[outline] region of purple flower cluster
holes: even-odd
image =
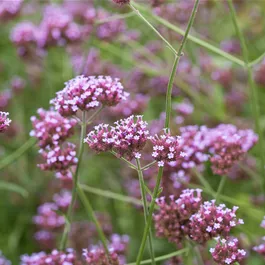
[[[153,218],[154,218],[156,233],[157,237],[166,237],[170,242],[179,243],[182,241],[185,236],[189,234],[189,229],[188,222],[189,224],[189,219],[194,213],[198,211],[202,201],[201,194],[201,189],[194,190],[186,189],[188,190],[183,190],[179,198],[175,199],[173,195],[169,197],[168,202],[165,197],[161,197],[156,200],[156,202],[159,207],[159,211],[155,214]]]
[[[213,248],[209,249],[215,262],[221,265],[227,265],[234,264],[237,262],[241,262],[246,256],[246,251],[242,249],[239,248],[239,242],[237,238],[220,239],[219,237],[217,245]]]
[[[18,54],[22,56],[29,54],[33,55],[37,51],[42,50],[51,46],[61,46],[67,43],[71,43],[82,40],[83,35],[81,26],[75,23],[70,13],[56,5],[48,5],[44,10],[43,17],[40,25],[36,25],[29,21],[24,21],[17,24],[13,29],[10,36],[11,40],[18,49]]]
[[[20,12],[23,2],[23,0],[11,0],[7,1],[5,0],[1,0],[0,3],[0,21],[3,22],[7,21],[13,18]]]
[[[229,234],[231,229],[236,226],[244,223],[242,219],[236,219],[236,211],[239,207],[234,206],[232,210],[226,207],[224,204],[216,205],[214,200],[212,201],[208,201],[201,205],[199,211],[190,217],[190,224],[189,222],[190,230],[190,238],[200,244],[203,244],[209,240],[213,238],[218,236],[227,237]]]
[[[78,259],[73,249],[68,249],[64,252],[57,250],[53,250],[50,254],[46,254],[45,252],[34,253],[31,255],[22,255],[21,258],[21,265],[45,265],[49,264],[64,265],[68,264],[77,265],[81,265],[81,263]]]
[[[171,136],[170,132],[166,132],[166,128],[163,135],[157,136],[159,135],[151,136],[149,138],[153,145],[153,151],[152,156],[158,163],[158,167],[163,167],[164,166],[166,162],[171,162],[175,161],[181,156],[185,156],[185,153],[181,152],[179,146],[179,139],[180,138]]]
[[[129,239],[127,235],[120,236],[116,234],[112,235],[112,236],[108,245],[109,254],[109,258],[105,252],[104,248],[101,246],[92,246],[91,248],[83,250],[83,256],[88,264],[91,265],[121,265],[126,263],[125,256],[126,253],[128,249],[128,245]]]
[[[113,0],[113,2],[117,4],[122,5],[130,3],[130,0]]]
[[[71,167],[76,165],[78,161],[76,157],[76,150],[75,152],[76,147],[75,145],[71,143],[67,143],[66,145],[62,147],[58,146],[52,149],[48,147],[44,150],[40,150],[40,152],[42,156],[46,162],[38,165],[41,169],[41,170],[58,171],[62,172],[67,170]]]
[[[108,76],[100,76],[96,77],[92,76],[87,77],[83,76],[78,76],[73,79],[67,82],[65,88],[57,93],[56,99],[51,100],[51,104],[54,105],[56,110],[58,110],[61,115],[66,116],[74,115],[79,109],[83,111],[88,111],[97,107],[101,104],[108,106],[114,106],[118,104],[121,100],[126,100],[128,93],[124,92],[123,87],[118,78],[114,79]]]
[[[0,133],[2,133],[6,131],[10,125],[11,121],[8,117],[9,113],[8,112],[4,112],[0,111]]]
[[[31,117],[32,124],[34,129],[31,131],[30,136],[33,136],[37,138],[39,142],[39,147],[44,148],[48,146],[52,147],[57,145],[63,142],[74,134],[74,127],[78,122],[74,119],[68,119],[61,116],[58,112],[50,110],[51,111],[47,111],[43,109],[38,109],[39,119],[35,116]]]
[[[156,200],[159,208],[158,212],[154,216],[155,227],[157,236],[166,238],[171,242],[180,243],[186,235],[199,244],[204,244],[213,238],[220,236],[227,238],[229,235],[232,228],[243,223],[243,219],[237,219],[235,214],[238,207],[233,207],[232,211],[223,204],[216,206],[214,201],[206,201],[202,205],[201,190],[188,190],[190,189],[182,191],[177,201],[173,195],[166,199],[164,196]]]
[[[63,216],[58,215],[56,212],[60,208],[54,203],[45,203],[38,207],[38,211],[36,216],[33,217],[33,222],[40,228],[44,230],[56,230],[60,228],[64,225],[65,221]]]
[[[142,116],[136,116],[136,122],[134,116],[130,116],[129,118],[120,120],[115,122],[115,126],[110,128],[105,124],[101,124],[95,127],[94,130],[89,133],[85,141],[90,147],[92,149],[98,152],[104,152],[108,151],[113,150],[121,157],[125,157],[130,160],[137,154],[139,156],[138,152],[142,150],[146,143],[149,134],[149,130],[147,128],[147,122],[143,121]]]

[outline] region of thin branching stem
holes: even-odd
[[[154,161],[150,163],[145,166],[144,165],[141,169],[142,171],[148,169],[152,166],[156,164],[158,162]]]
[[[97,232],[100,239],[104,248],[106,254],[109,256],[109,252],[107,244],[107,240],[105,236],[101,226],[97,219],[97,218],[89,201],[81,187],[79,183],[77,183],[77,192],[84,206],[87,213],[94,223],[96,227]]]
[[[173,47],[159,32],[146,18],[142,15],[140,11],[136,9],[132,3],[129,4],[129,5],[131,9],[135,12],[137,16],[143,20],[155,33],[162,39],[172,52],[177,56],[177,52]]]
[[[191,28],[194,22],[194,21],[200,0],[196,0],[195,4],[194,4],[192,12],[190,17],[188,23],[185,33],[176,56],[174,62],[170,76],[168,85],[167,89],[166,100],[166,113],[165,128],[169,128],[170,126],[170,117],[172,106],[172,90],[176,73],[177,68],[184,48],[189,34]]]
[[[145,184],[142,170],[140,161],[137,157],[136,161],[138,174],[139,182],[141,193],[142,200],[143,204],[144,212],[145,225],[147,224],[148,212],[148,208],[146,195]],[[155,256],[153,248],[152,239],[152,233],[150,229],[149,231],[148,240],[149,246],[149,250],[152,262],[153,265],[155,264]]]
[[[263,192],[265,188],[265,162],[264,143],[263,132],[261,128],[260,113],[259,102],[258,97],[258,93],[256,85],[254,81],[253,76],[252,70],[249,64],[249,54],[245,39],[243,34],[239,27],[236,13],[232,0],[227,0],[228,2],[229,7],[231,16],[234,26],[237,35],[239,39],[241,44],[244,61],[244,65],[248,75],[249,88],[250,90],[252,110],[255,122],[255,129],[259,136],[259,143],[258,145],[261,164],[261,172],[260,170],[263,186],[262,184],[263,190],[262,188]]]
[[[146,225],[145,224],[144,232],[141,243],[137,258],[136,263],[136,265],[140,265],[143,255],[146,243],[150,228],[151,228],[152,218],[153,213],[155,208],[155,202],[158,195],[161,181],[163,174],[163,167],[159,167],[159,169],[156,184],[155,188],[153,192],[152,199],[149,209],[149,212]]]
[[[70,224],[71,224],[71,219],[73,208],[76,198],[77,193],[78,175],[80,166],[82,159],[84,147],[83,141],[84,141],[86,130],[86,114],[85,110],[82,114],[82,122],[81,129],[79,146],[78,161],[75,172],[73,176],[73,180],[72,197],[71,202],[68,209],[66,216],[66,217]],[[70,227],[68,226],[70,225],[65,225],[63,233],[60,244],[60,248],[61,250],[65,249],[67,243],[67,239]]]
[[[224,188],[227,178],[227,176],[221,176],[221,179],[216,193],[216,197],[215,198],[216,202],[219,202],[220,196]]]
[[[112,151],[109,152],[111,153],[116,157],[127,163],[130,167],[136,170],[137,170],[137,167],[132,163],[126,159],[122,157],[121,156],[120,158],[116,152],[112,150]]]

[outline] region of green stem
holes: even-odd
[[[108,256],[109,256],[109,252],[107,244],[107,240],[101,227],[100,223],[99,223],[91,205],[88,199],[82,189],[80,184],[78,182],[77,184],[77,192],[89,216],[95,224],[99,237],[103,245],[105,251]]]
[[[79,186],[85,191],[96,195],[104,197],[110,199],[121,201],[126,203],[130,203],[138,206],[142,206],[142,201],[135,198],[112,192],[107,190],[104,190],[93,187],[88,186],[84,184],[80,184]]]
[[[30,139],[26,141],[23,145],[14,152],[0,161],[0,170],[9,165],[19,158],[32,147],[36,144],[37,140],[34,138],[30,138]]]
[[[86,122],[86,124],[90,124],[95,117],[103,110],[104,106],[101,106],[98,110],[94,112]]]
[[[128,18],[133,16],[136,14],[133,12],[128,12],[128,13],[116,15],[111,16],[105,19],[97,20],[96,20],[95,24],[97,25],[104,24],[104,23],[116,20]]]
[[[169,259],[169,258],[179,256],[183,254],[188,252],[188,249],[186,248],[179,250],[175,252],[170,253],[159,257],[155,258],[155,261],[161,261]],[[149,264],[153,261],[150,259],[142,261],[141,260],[141,264]],[[136,262],[127,264],[125,265],[136,265]]]
[[[236,33],[240,41],[241,46],[244,59],[244,65],[246,70],[247,70],[249,86],[250,90],[251,100],[253,114],[255,121],[255,128],[259,136],[259,142],[258,146],[260,155],[261,165],[261,177],[263,185],[262,186],[264,192],[265,186],[265,167],[264,169],[265,163],[264,142],[262,128],[261,130],[260,117],[260,110],[257,89],[253,78],[253,74],[251,68],[249,64],[249,54],[245,39],[242,32],[239,27],[237,19],[236,12],[233,5],[232,0],[227,0],[228,2],[232,20],[236,31]]]
[[[140,187],[142,200],[143,204],[144,212],[145,225],[147,224],[148,210],[146,195],[145,186],[142,169],[141,168],[140,160],[138,159],[136,159],[137,167],[138,174]],[[152,243],[152,233],[150,229],[148,239],[149,245],[149,249],[152,262],[152,264],[155,264],[155,256]]]
[[[218,203],[219,199],[225,185],[227,178],[226,176],[221,176],[221,178],[216,194],[215,198],[217,203]]]
[[[137,258],[136,263],[136,265],[140,265],[143,255],[146,243],[147,238],[148,236],[152,221],[152,217],[155,206],[155,202],[158,195],[159,190],[161,181],[163,174],[163,167],[159,167],[159,169],[156,184],[155,188],[153,192],[152,200],[149,209],[149,213],[145,227],[144,232],[141,243]]]
[[[142,171],[145,170],[149,168],[153,165],[157,163],[158,162],[154,161],[141,168]]]
[[[172,105],[172,90],[176,73],[177,68],[181,55],[182,57],[182,52],[185,46],[190,30],[194,22],[194,21],[199,3],[200,0],[196,0],[195,4],[194,4],[192,12],[188,22],[188,25],[183,38],[180,46],[176,56],[174,62],[171,73],[167,89],[166,100],[166,113],[165,128],[169,128],[170,126],[170,117]]]
[[[80,138],[79,147],[78,161],[73,179],[72,197],[71,202],[68,209],[66,216],[67,220],[69,221],[69,225],[65,225],[63,233],[60,244],[60,248],[61,250],[65,249],[67,241],[67,239],[70,227],[69,227],[71,223],[71,217],[73,209],[74,204],[76,199],[77,190],[78,178],[78,174],[82,159],[84,148],[84,144],[83,142],[85,137],[86,131],[86,113],[85,110],[82,114],[82,121]]]
[[[236,57],[226,52],[225,52],[209,43],[197,37],[190,35],[189,34],[188,39],[196,44],[205,48],[212,52],[217,54],[229,60],[230,61],[235,63],[241,66],[245,65],[244,61],[243,61]],[[185,31],[178,27],[172,24],[168,21],[158,16],[151,12],[141,5],[137,3],[138,4],[134,3],[135,7],[144,11],[154,19],[161,24],[181,35],[184,36],[185,32]]]
[[[136,13],[136,15],[144,21],[158,36],[159,37],[163,40],[172,52],[177,56],[177,52],[167,40],[159,33],[157,29],[155,29],[153,25],[142,15],[140,11],[136,9],[132,3],[129,4],[129,5],[132,10]]]

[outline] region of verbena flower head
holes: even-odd
[[[40,170],[48,170],[53,171],[51,170],[60,171],[64,171],[77,164],[78,160],[76,156],[76,150],[75,152],[76,147],[75,145],[71,143],[67,143],[66,146],[60,147],[61,146],[56,146],[52,149],[48,147],[44,150],[40,150],[40,152],[43,157],[46,161],[45,163],[37,165],[42,169]]]
[[[11,19],[17,15],[21,9],[23,1],[24,0],[10,0],[8,1],[4,0],[0,0],[0,21],[4,21],[4,22],[10,19]]]
[[[37,41],[38,39],[37,34],[38,30],[37,28],[32,22],[28,21],[24,21],[19,23],[13,28],[11,33],[10,38],[13,43],[18,49],[18,53],[21,57],[29,53],[31,49],[37,45]]]
[[[157,136],[159,135],[151,136],[149,138],[153,144],[153,151],[152,156],[158,163],[158,167],[163,167],[166,162],[170,162],[175,161],[181,156],[182,156],[186,155],[180,151],[179,144],[179,137],[174,136],[176,137],[171,136],[170,132],[166,132],[166,128],[163,135]]]
[[[225,237],[229,235],[231,229],[239,224],[243,224],[243,219],[236,219],[236,210],[239,208],[235,206],[231,209],[227,208],[224,204],[216,205],[214,200],[208,201],[201,205],[199,211],[190,217],[190,224],[189,222],[190,230],[190,238],[200,244],[203,244],[212,238],[220,236]]]
[[[43,19],[40,25],[41,37],[40,45],[43,47],[57,45],[61,46],[66,44],[68,42],[72,42],[80,40],[82,36],[81,28],[73,22],[73,18],[70,13],[68,13],[66,9],[56,5],[50,5],[45,8],[44,12]]]
[[[114,126],[109,129],[109,126],[106,124],[101,124],[95,127],[93,131],[90,132],[85,140],[85,142],[89,144],[90,148],[98,152],[104,152],[112,150],[115,150],[120,157],[125,157],[130,160],[134,157],[136,153],[137,153],[143,149],[146,143],[149,134],[149,130],[147,128],[147,122],[143,121],[142,116],[130,116],[129,118],[118,120],[120,121],[115,122],[115,126]]]
[[[251,130],[239,130],[234,126],[230,124],[222,124],[209,131],[209,137],[212,138],[212,143],[208,150],[213,154],[210,160],[212,164],[212,169],[214,173],[220,175],[227,174],[232,167],[235,163],[243,158],[245,153],[250,149],[251,149],[258,139],[257,135]]]
[[[147,129],[148,123],[144,121],[140,115],[136,116],[133,115],[125,119],[122,119],[116,122],[115,123],[115,127],[112,127],[111,131],[112,131],[114,141],[113,146],[114,150],[118,153],[119,156],[124,157],[130,160],[135,156],[135,153],[137,153],[143,149],[145,145],[149,135],[149,130]]]
[[[10,125],[11,121],[8,117],[9,113],[7,112],[1,112],[0,110],[0,133],[5,132],[8,128]]]
[[[88,77],[82,76],[78,76],[73,79],[67,82],[65,88],[61,91],[57,92],[57,95],[55,99],[51,100],[51,103],[55,105],[55,109],[59,111],[61,115],[65,116],[69,116],[75,114],[79,109],[83,111],[88,111],[97,107],[101,104],[103,105],[114,106],[118,104],[122,100],[127,98],[128,94],[123,91],[123,87],[119,81],[119,79],[113,79],[110,77],[105,77],[101,76],[97,77],[92,76]]]
[[[89,146],[91,149],[99,153],[100,152],[106,152],[111,150],[113,146],[114,143],[113,134],[110,130],[108,124],[100,124],[96,126],[95,126],[93,131],[89,132],[87,136],[84,140]]]
[[[156,233],[158,237],[163,237],[167,238],[170,242],[179,243],[183,240],[184,236],[188,234],[189,230],[188,225],[189,219],[193,214],[197,212],[200,206],[202,201],[201,194],[201,190],[197,189],[197,190],[188,189],[183,191],[177,200],[175,198],[173,195],[168,198],[162,197],[157,199],[156,202],[160,208],[158,212],[154,214],[154,218]]]
[[[58,112],[51,110],[47,111],[43,109],[38,109],[39,119],[35,116],[31,117],[32,124],[34,129],[30,133],[30,135],[36,137],[39,141],[39,146],[44,149],[47,145],[51,147],[57,145],[73,135],[74,133],[74,126],[78,123],[73,119],[68,119],[61,116]]]
[[[65,224],[65,220],[63,216],[57,214],[56,211],[58,210],[58,206],[54,203],[44,203],[38,207],[38,211],[36,216],[33,217],[33,220],[34,224],[35,224],[42,229],[49,230],[56,230],[60,228]]]
[[[11,265],[11,262],[4,257],[6,256],[3,256],[1,250],[0,252],[0,265]]]
[[[122,236],[115,234],[111,236],[110,241],[108,245],[109,254],[109,260],[108,258],[103,247],[101,246],[92,246],[91,248],[83,250],[83,256],[88,264],[95,265],[121,265],[126,263],[125,255],[128,249],[128,247],[129,237],[125,235]]]
[[[217,246],[216,244],[215,248],[211,248],[210,251],[214,260],[217,264],[224,265],[231,265],[236,263],[236,262],[240,263],[246,256],[246,251],[242,249],[239,248],[239,242],[237,238],[233,238],[223,239],[219,238],[218,241]]]
[[[65,264],[72,265],[79,265],[81,264],[77,257],[73,249],[67,249],[65,252],[57,250],[53,250],[50,254],[46,254],[45,252],[34,253],[31,255],[22,255],[21,257],[21,261],[20,265],[45,265],[49,264],[58,265],[67,265]]]

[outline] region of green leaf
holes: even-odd
[[[8,182],[2,181],[0,181],[0,188],[1,190],[5,190],[18,193],[19,194],[26,198],[27,196],[28,198],[28,191],[24,189],[25,188],[19,186],[16,184]]]

